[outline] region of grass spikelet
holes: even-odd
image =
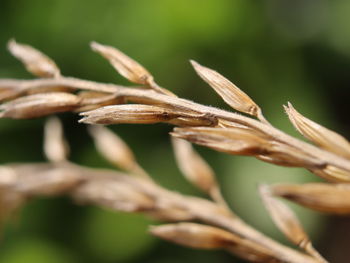
[[[34,75],[41,77],[51,78],[60,76],[60,71],[54,61],[44,54],[31,46],[18,43],[13,39],[8,42],[8,48],[12,55],[21,61],[25,66],[28,71]]]

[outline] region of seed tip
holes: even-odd
[[[191,64],[194,68],[197,68],[201,66],[199,63],[194,60],[191,59],[189,60]]]
[[[13,38],[9,39],[9,40],[7,44],[8,48],[9,48],[17,43],[15,39],[16,38]]]
[[[151,225],[148,227],[148,231],[153,234],[154,232],[155,234],[156,230],[157,226],[155,225]]]
[[[288,101],[287,104],[289,108],[294,109],[293,104],[292,106],[291,102]]]
[[[101,44],[97,43],[99,42],[91,41],[90,44],[91,49],[95,51],[100,47],[101,47]]]
[[[258,189],[261,195],[264,195],[271,194],[270,188],[269,185],[265,184],[259,184],[258,187]]]
[[[77,121],[80,123],[90,123],[88,121],[89,117],[84,117],[79,120]]]

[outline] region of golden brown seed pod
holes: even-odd
[[[1,81],[0,79],[0,102],[2,102],[6,100],[12,99],[16,97],[22,93],[22,91],[18,89],[18,88],[15,82],[17,81],[5,80]]]
[[[228,232],[215,227],[208,226],[194,223],[179,223],[177,224],[170,224],[152,227],[150,231],[152,234],[163,239],[179,244],[190,247],[202,249],[214,249],[223,248],[230,244],[234,242],[234,238],[232,234]]]
[[[128,146],[119,136],[103,126],[92,125],[88,127],[90,134],[93,138],[97,149],[101,154],[103,156],[114,165],[131,173],[144,176],[146,173],[139,165],[136,160],[132,151]]]
[[[185,140],[179,139],[172,137],[172,143],[177,163],[181,171],[186,178],[187,179],[196,186],[205,192],[209,193],[211,189],[217,186],[214,173],[210,166],[205,161],[193,148],[191,144]]]
[[[287,199],[312,209],[328,213],[337,214],[350,214],[350,185],[346,184],[336,184],[314,183],[303,184],[305,185],[285,184],[278,184],[271,186],[271,191],[273,195],[279,196]]]
[[[325,163],[301,151],[297,151],[294,147],[281,143],[275,141],[261,133],[251,129],[235,127],[225,128],[197,127],[189,128],[175,128],[172,134],[175,137],[181,138],[197,144],[205,146],[216,150],[236,155],[250,155],[267,162],[274,163],[279,165],[313,168],[325,168]]]
[[[139,124],[149,124],[153,123],[164,122],[176,117],[180,115],[170,110],[165,109],[160,107],[147,105],[137,104],[127,104],[123,105],[118,105],[108,106],[102,107],[98,109],[86,112],[79,114],[85,117],[78,122],[93,124],[116,124],[120,123]]]
[[[271,141],[266,145],[265,149],[266,153],[264,155],[260,155],[258,158],[265,161],[284,166],[297,167],[303,167],[311,169],[315,168],[322,169],[326,167],[326,163],[314,156],[299,150],[292,146],[287,144],[273,141]]]
[[[171,134],[175,137],[184,139],[194,143],[208,147],[220,151],[232,154],[250,155],[254,155],[259,153],[262,151],[262,147],[267,143],[265,139],[248,129],[240,128],[221,128],[199,127],[193,128],[175,128]]]
[[[17,43],[15,40],[10,40],[8,44],[8,48],[12,55],[19,59],[25,66],[28,71],[33,74],[40,77],[48,77],[46,78],[59,77],[60,75],[60,71],[54,61],[44,54],[31,46]]]
[[[213,70],[203,66],[196,62],[191,59],[191,63],[198,75],[214,89],[223,99],[226,103],[236,110],[258,117],[258,111],[261,111],[257,104],[246,94],[242,91],[235,85],[227,79],[217,72]]]
[[[254,262],[279,262],[273,252],[252,241],[246,239],[216,227],[194,223],[186,223],[169,224],[151,227],[150,232],[154,235],[160,238],[185,246],[200,249],[225,249],[244,259]]]
[[[4,118],[4,117],[8,118],[19,119],[34,118],[60,112],[70,111],[79,106],[80,100],[77,96],[69,93],[57,92],[52,92],[48,93],[31,95],[19,98],[1,105],[0,106],[0,110],[3,110],[0,113],[0,117]]]
[[[166,122],[176,126],[183,127],[190,126],[188,127],[205,126],[215,126],[218,124],[218,120],[215,118],[205,114],[204,114],[182,113],[179,117],[172,119]]]
[[[350,182],[350,172],[341,168],[339,168],[333,165],[328,164],[327,166],[321,169],[311,169],[312,172],[317,175],[327,180],[327,181],[339,183],[346,183]]]
[[[67,156],[69,152],[69,147],[67,142],[64,137],[62,124],[57,117],[52,117],[45,123],[44,144],[44,151],[46,156],[49,161],[54,162],[61,162],[67,160]]]
[[[273,198],[272,192],[269,186],[265,185],[261,185],[259,188],[260,194],[265,206],[276,225],[288,239],[296,245],[297,245],[317,260],[317,262],[324,263],[328,263],[314,248],[308,236],[305,232],[299,221],[292,210],[286,205],[282,202],[274,197]]]
[[[65,92],[67,93],[72,92],[75,90],[74,88],[60,85],[47,85],[49,86],[42,85],[28,88],[25,84],[26,81],[15,80],[11,79],[0,79],[0,102],[13,99],[20,96],[29,95],[40,93],[57,92]],[[32,80],[33,82],[38,81],[36,80]],[[43,81],[47,81],[45,78]]]
[[[277,226],[285,235],[292,242],[297,245],[304,245],[309,242],[310,242],[308,237],[295,215],[290,208],[283,203],[272,196],[269,186],[265,185],[262,185],[259,187],[260,195],[266,208]]]
[[[295,110],[291,103],[288,103],[288,106],[284,106],[286,112],[290,120],[294,126],[301,134],[314,143],[319,146],[325,149],[350,159],[350,145],[349,141],[342,136],[335,132],[328,129],[305,117]]]
[[[149,83],[151,78],[153,79],[152,75],[142,66],[134,60],[129,57],[119,50],[113,47],[105,45],[100,44],[96,42],[92,42],[91,45],[92,50],[97,52],[109,61],[111,64],[120,74],[131,82],[144,85]]]
[[[184,221],[195,220],[195,216],[190,213],[189,211],[176,207],[167,207],[169,208],[162,207],[161,209],[157,209],[157,208],[153,210],[147,211],[146,212],[147,215],[157,220],[164,222],[175,222]]]
[[[126,170],[131,169],[135,164],[135,159],[133,154],[131,150],[123,140],[118,136],[110,130],[102,126],[96,126],[92,125],[88,127],[90,135],[93,137],[97,150],[109,161],[113,164]]]
[[[111,46],[103,45],[92,41],[91,46],[92,50],[97,52],[109,61],[110,63],[117,71],[120,74],[131,82],[139,84],[146,85],[151,88],[160,93],[176,97],[176,95],[169,91],[161,87],[155,82],[153,77],[144,67],[134,60],[129,57],[119,50]]]

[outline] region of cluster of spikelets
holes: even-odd
[[[151,74],[142,66],[115,48],[95,43],[91,44],[92,49],[105,57],[121,75],[139,86],[131,87],[100,83],[62,76],[58,67],[51,59],[30,46],[19,44],[12,40],[8,46],[11,53],[23,62],[28,71],[40,78],[31,80],[0,79],[0,118],[34,118],[66,111],[78,112],[84,117],[79,121],[87,124],[152,123],[165,122],[177,126],[171,133],[174,152],[181,171],[190,182],[209,195],[209,200],[184,195],[167,190],[156,184],[137,162],[128,146],[116,135],[102,126],[90,125],[89,130],[100,153],[124,172],[87,168],[72,163],[67,160],[67,144],[64,140],[60,122],[56,119],[49,120],[46,126],[44,149],[50,163],[5,165],[0,167],[0,206],[2,220],[29,199],[36,196],[69,195],[80,204],[93,204],[111,209],[129,212],[140,212],[160,220],[173,223],[151,227],[152,235],[186,246],[202,249],[224,249],[251,262],[270,262],[307,263],[326,262],[312,246],[307,235],[293,212],[277,198],[282,197],[312,209],[335,214],[350,214],[350,143],[338,134],[308,119],[296,111],[289,102],[285,109],[289,118],[298,131],[315,145],[309,144],[294,138],[276,129],[265,119],[259,106],[249,97],[232,83],[217,72],[191,61],[196,73],[214,89],[230,107],[247,115],[226,111],[182,99],[157,84]],[[328,183],[262,185],[259,189],[263,201],[275,224],[298,249],[289,248],[271,239],[245,223],[229,208],[221,194],[219,185],[211,168],[193,149],[190,142],[231,154],[254,156],[261,160],[282,166],[303,167],[325,179]]]

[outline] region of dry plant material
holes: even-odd
[[[304,185],[286,184],[279,184],[271,186],[271,191],[273,195],[282,197],[312,209],[328,213],[344,215],[350,215],[350,184],[336,184],[314,183],[309,183]]]
[[[230,154],[249,155],[254,155],[262,153],[265,151],[264,148],[267,142],[265,139],[256,134],[252,130],[241,128],[212,128],[202,127],[194,128],[190,127],[188,128],[175,128],[172,134],[175,137],[181,138],[192,142],[201,145],[220,151],[225,152]]]
[[[187,141],[173,137],[172,138],[172,143],[177,164],[182,173],[185,177],[188,180],[194,185],[206,193],[210,195],[212,199],[219,203],[228,209],[229,208],[221,193],[220,187],[216,181],[214,172],[207,162],[194,150],[191,144]]]
[[[180,112],[174,110],[168,107],[164,107],[139,104],[124,104],[122,105],[114,105],[102,107],[97,109],[81,113],[84,117],[79,122],[90,124],[119,124],[123,123],[136,124],[150,124],[162,122],[165,122],[181,126],[213,126],[218,122],[210,116],[206,115],[192,113]]]
[[[205,192],[210,193],[211,190],[217,186],[213,171],[211,168],[198,153],[194,150],[191,144],[185,140],[173,138],[172,141],[174,151],[178,166],[186,178],[196,186]]]
[[[221,229],[209,226],[199,224],[191,223],[178,223],[176,224],[171,224],[152,227],[150,231],[154,235],[167,240],[183,245],[195,248],[204,249],[214,249],[223,248],[231,243],[233,243],[235,239],[233,235],[230,232],[221,230]]]
[[[320,262],[326,262],[318,253],[313,247],[308,236],[305,232],[299,221],[296,216],[289,207],[279,200],[273,197],[270,190],[269,186],[265,185],[261,185],[259,188],[261,196],[265,206],[272,218],[276,225],[281,231],[289,240],[303,249],[308,253],[309,253],[317,258],[319,258]]]
[[[341,136],[315,123],[301,115],[289,104],[285,108],[293,125],[315,145],[294,138],[275,128],[265,119],[259,106],[246,94],[217,72],[192,61],[194,67],[199,76],[211,86],[232,108],[249,116],[199,104],[179,97],[155,83],[154,78],[144,67],[115,48],[92,42],[91,48],[106,58],[119,73],[130,81],[142,86],[130,87],[96,82],[62,76],[53,61],[34,48],[11,41],[9,45],[10,51],[23,62],[29,71],[42,78],[31,80],[0,79],[0,118],[33,118],[65,111],[81,112],[82,118],[79,122],[91,124],[114,124],[125,123],[146,124],[162,122],[178,126],[171,132],[176,158],[180,169],[189,181],[208,194],[211,200],[183,195],[166,189],[155,183],[139,165],[129,147],[116,135],[102,126],[91,126],[89,130],[100,154],[124,172],[87,168],[66,161],[65,143],[59,123],[53,119],[46,125],[45,152],[50,162],[45,164],[30,164],[8,165],[0,167],[0,196],[1,220],[5,219],[29,199],[37,196],[68,195],[81,204],[92,204],[114,210],[142,213],[173,224],[154,227],[151,231],[154,235],[185,246],[206,249],[221,248],[252,262],[314,263],[327,262],[313,248],[310,241],[293,212],[276,197],[282,197],[316,210],[340,214],[348,214],[350,210],[348,202],[350,179],[349,142]],[[260,187],[262,198],[275,223],[291,242],[298,245],[298,249],[292,249],[273,240],[247,224],[234,213],[225,202],[214,173],[207,163],[195,152],[189,142],[197,144],[230,154],[252,156],[263,161],[279,165],[302,167],[330,182],[339,182],[343,184],[312,184],[298,185],[284,184]]]
[[[182,195],[168,190],[161,187],[147,177],[137,177],[114,171],[88,168],[76,165],[68,161],[43,164],[24,164],[3,166],[0,170],[1,208],[3,209],[2,218],[4,220],[29,199],[38,196],[52,196],[65,194],[70,196],[80,204],[93,204],[109,209],[127,212],[141,212],[158,220],[171,222],[184,221],[199,221],[206,225],[197,227],[188,222],[190,229],[195,230],[193,234],[189,236],[186,245],[191,246],[200,240],[205,243],[199,248],[206,249],[210,242],[220,243],[224,249],[252,262],[289,262],[293,263],[300,262],[312,263],[320,262],[313,257],[283,246],[260,233],[243,222],[224,206],[218,202]],[[105,138],[95,138],[99,136],[106,136],[103,132],[94,133],[95,140],[104,140]],[[53,132],[50,128],[45,132]]]
[[[34,75],[41,77],[45,77],[49,78],[54,77],[60,77],[60,71],[54,61],[39,51],[28,45],[20,44],[14,40],[10,40],[8,44],[8,48],[12,55],[19,59],[25,66],[28,71]]]
[[[47,158],[52,162],[61,162],[66,160],[69,152],[69,147],[64,137],[62,125],[58,118],[52,117],[46,122],[45,128],[44,145],[44,152]]]
[[[1,102],[7,99],[14,98],[19,94],[22,92],[17,89],[12,87],[11,85],[11,81],[10,80],[7,87],[5,82],[3,84],[0,90],[0,102]]]
[[[214,70],[207,68],[192,60],[191,61],[192,65],[200,77],[205,81],[222,97],[224,101],[234,109],[257,117],[257,111],[260,109],[256,103],[246,94],[237,87],[234,84]]]
[[[82,113],[81,115],[85,116],[80,122],[92,124],[118,124],[122,123],[137,124],[149,124],[168,121],[179,116],[179,114],[169,110],[160,107],[147,105],[133,104],[127,104],[123,105],[119,105],[107,106],[94,110]]]
[[[129,57],[117,49],[113,47],[100,44],[96,42],[92,42],[91,45],[92,50],[100,54],[109,61],[114,68],[118,71],[118,73],[127,79],[131,82],[138,84],[147,84],[150,78],[153,78],[151,74],[142,66],[134,60]]]
[[[239,255],[243,258],[253,262],[276,262],[272,253],[258,244],[242,238],[229,232],[216,227],[193,223],[177,223],[151,227],[150,232],[154,235],[160,238],[182,245],[199,249],[225,249],[230,252]]]
[[[101,92],[89,91],[82,91],[77,94],[77,96],[82,99],[81,100],[81,105],[83,105],[78,108],[74,110],[77,112],[84,112],[89,111],[105,106],[110,105],[114,105],[123,103],[125,101],[122,99],[118,99],[116,95],[117,94],[110,94]]]
[[[295,110],[291,103],[287,103],[289,105],[284,107],[287,113],[290,120],[296,129],[304,136],[314,143],[323,148],[330,151],[350,159],[350,145],[349,141],[342,136],[324,127],[305,117]]]
[[[331,182],[345,182],[345,183],[349,182],[350,175],[348,171],[337,167],[332,165],[327,165],[324,169],[320,170],[313,171],[315,174],[320,176]]]
[[[214,89],[229,106],[238,111],[252,115],[259,118],[263,121],[266,122],[265,118],[263,117],[262,112],[259,106],[245,93],[230,81],[217,72],[213,70],[203,66],[196,62],[191,59],[191,63],[198,75]]]
[[[264,204],[272,218],[277,226],[285,235],[285,236],[295,244],[303,247],[310,242],[308,237],[295,215],[290,209],[290,208],[280,201],[272,197],[268,186],[264,185],[260,185],[260,194],[264,203]]]
[[[133,154],[129,147],[115,134],[111,131],[101,126],[94,125],[89,127],[89,131],[90,135],[94,138],[95,145],[98,151],[109,161],[113,164],[126,170],[130,170],[135,164],[135,159]]]
[[[119,50],[115,48],[110,46],[102,45],[96,42],[92,42],[91,45],[92,50],[97,52],[107,59],[117,72],[131,82],[143,85],[147,85],[157,91],[169,95],[174,96],[174,94],[169,91],[162,88],[157,85],[154,81],[153,77],[144,67],[134,60],[129,57]]]
[[[86,202],[97,205],[120,211],[129,212],[137,212],[151,210],[154,206],[154,201],[152,198],[141,192],[136,188],[134,186],[127,183],[119,182],[114,182],[109,179],[105,180],[101,179],[90,183],[86,183],[77,190],[74,194],[75,197],[78,202]]]
[[[89,127],[89,133],[93,138],[97,149],[101,154],[107,160],[117,167],[134,174],[143,176],[147,176],[147,174],[136,161],[133,153],[126,143],[118,136],[116,134],[102,126],[93,125]]]
[[[51,114],[60,112],[71,111],[77,107],[80,103],[80,99],[76,96],[72,94],[68,93],[58,92],[50,92],[46,93],[31,95],[19,98],[1,105],[0,106],[0,117],[4,117],[16,119],[22,119],[35,118]]]

